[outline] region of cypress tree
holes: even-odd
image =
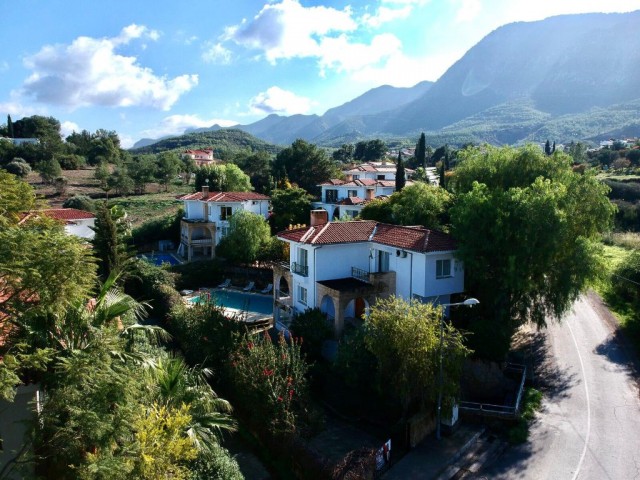
[[[426,167],[426,143],[425,134],[421,133],[418,143],[417,142],[415,153],[416,165],[420,167]]]
[[[545,144],[544,150],[546,155],[550,156],[552,152],[551,147],[550,140],[549,142],[548,138]]]
[[[7,117],[7,129],[9,138],[14,138],[13,123],[10,114]]]
[[[395,179],[396,191],[401,191],[404,187],[406,183],[405,173],[405,169],[402,158],[401,152],[399,151],[397,160],[396,169],[396,177]]]

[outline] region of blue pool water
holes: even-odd
[[[217,304],[226,307],[249,312],[253,312],[268,315],[273,314],[273,301],[271,296],[266,296],[241,292],[226,290],[211,290],[211,300]],[[200,296],[196,296],[188,301],[197,304],[202,302]]]
[[[171,265],[176,265],[182,263],[172,255],[167,253],[154,253],[152,254],[148,254],[138,255],[138,257],[143,259],[158,266],[162,265],[164,263],[168,263]]]

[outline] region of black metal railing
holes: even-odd
[[[291,272],[302,276],[308,276],[308,265],[303,265],[296,262],[291,263]]]
[[[369,272],[365,270],[356,267],[352,267],[351,270],[351,275],[352,277],[364,282],[369,283],[370,283],[369,276]]]

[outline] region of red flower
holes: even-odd
[[[294,394],[294,390],[292,389],[290,390],[289,391],[289,397],[291,400]]]
[[[279,402],[282,402],[283,400],[282,396],[279,396],[278,399]]]
[[[265,368],[263,371],[263,375],[267,376],[267,377],[272,375],[274,374],[274,370],[269,369]]]
[[[248,342],[247,347],[250,351],[254,346],[253,342]]]

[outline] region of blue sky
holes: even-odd
[[[559,14],[591,12],[622,12],[640,9],[640,0],[383,0],[363,2],[288,0],[194,0],[182,2],[159,0],[113,0],[99,3],[86,0],[20,0],[1,10],[0,29],[0,123],[11,113],[13,121],[32,114],[51,115],[62,121],[64,135],[74,130],[103,128],[117,131],[125,148],[140,138],[182,133],[185,128],[250,123],[271,114],[322,113],[380,85],[411,86],[423,80],[436,80],[462,55],[496,27],[516,21],[532,21]]]

